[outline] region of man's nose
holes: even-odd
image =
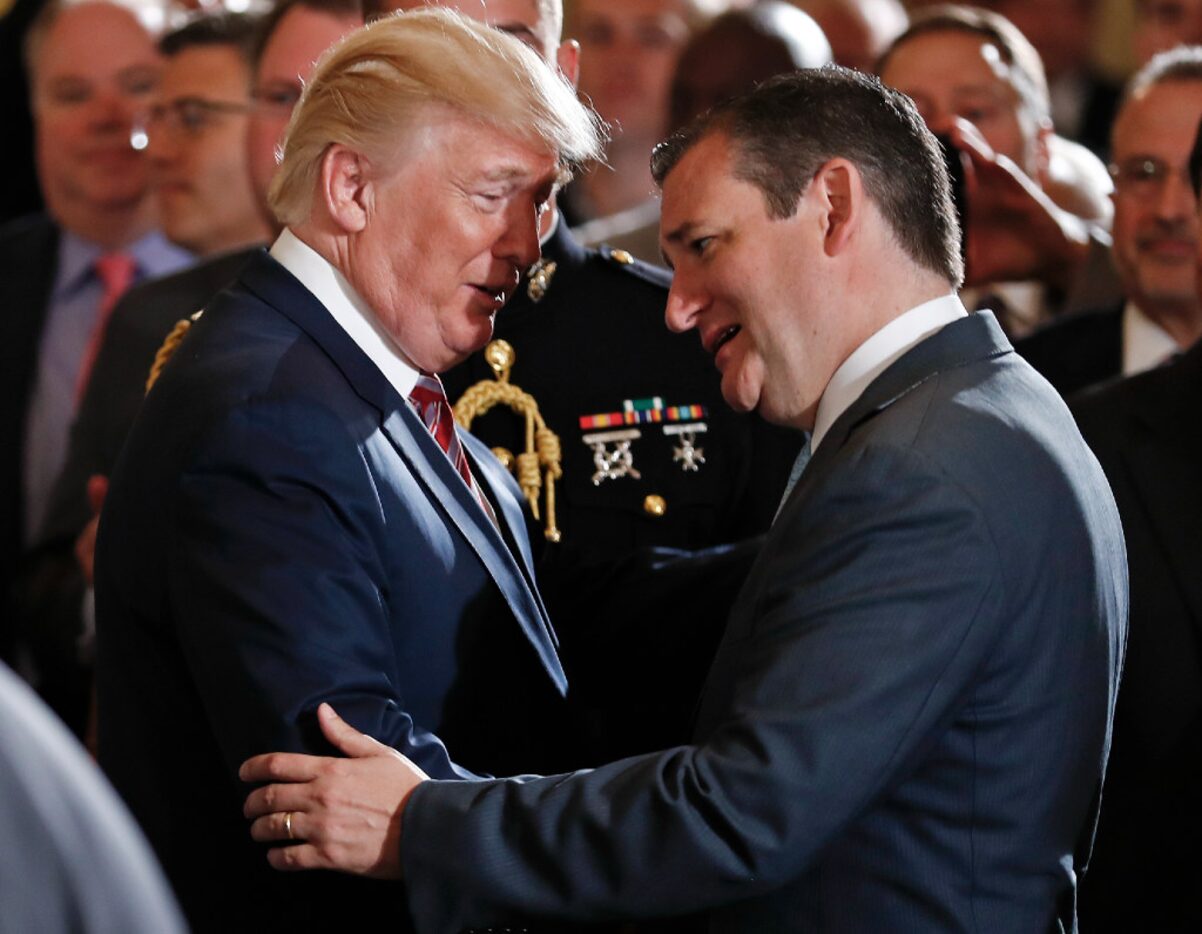
[[[127,133],[131,130],[139,111],[139,103],[116,90],[103,88],[98,90],[89,106],[88,115],[89,124],[95,131],[115,131]]]
[[[146,151],[152,163],[162,166],[175,160],[179,154],[181,149],[178,133],[168,126],[165,120],[153,119],[148,122]]]
[[[1175,220],[1190,216],[1194,213],[1196,206],[1193,189],[1185,167],[1179,167],[1167,173],[1155,197],[1155,209],[1160,219]]]
[[[524,271],[540,259],[539,231],[541,215],[536,211],[515,210],[508,222],[504,236],[498,241],[493,253]]]
[[[665,314],[665,321],[668,328],[676,333],[683,333],[696,326],[698,314],[704,306],[699,290],[691,286],[679,272],[674,277],[669,293]]]

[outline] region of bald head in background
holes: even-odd
[[[715,105],[744,92],[770,77],[798,69],[820,67],[832,61],[832,51],[825,35],[813,18],[781,0],[767,0],[747,9],[733,10],[717,17],[693,36],[682,50],[671,85],[668,126],[673,130]]]
[[[819,25],[830,43],[835,63],[869,73],[873,72],[876,62],[889,46],[906,29],[908,18],[905,8],[899,0],[792,0],[793,5],[811,16]]]

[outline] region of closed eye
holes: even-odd
[[[478,191],[473,194],[473,199],[481,209],[490,212],[498,210],[507,197],[507,193],[502,191]]]

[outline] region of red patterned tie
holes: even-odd
[[[434,374],[421,374],[409,397],[419,416],[459,472],[470,489],[476,490],[468,461],[455,430],[452,411],[439,378]]]
[[[77,407],[85,392],[113,310],[117,302],[133,281],[136,263],[133,257],[126,253],[110,253],[100,257],[95,261],[94,270],[103,287],[103,291],[90,337],[84,351],[77,373],[75,396]]]

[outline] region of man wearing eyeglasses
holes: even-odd
[[[1133,77],[1126,88],[1112,132],[1112,174],[1114,182],[1113,258],[1126,296],[1123,304],[1057,321],[1015,346],[1064,395],[1114,376],[1128,376],[1159,365],[1194,344],[1202,334],[1202,308],[1195,290],[1199,226],[1188,174],[1189,155],[1202,112],[1202,47],[1192,45],[1158,55]]]
[[[145,152],[131,147],[131,129],[153,96],[162,65],[145,15],[151,10],[123,0],[46,0],[27,33],[23,51],[30,84],[38,177],[47,211],[12,221],[0,231],[0,656],[13,651],[24,609],[8,603],[20,577],[25,551],[38,545],[54,479],[64,463],[69,429],[81,396],[93,375],[95,355],[116,298],[132,283],[177,270],[192,257],[168,242],[159,230]],[[20,669],[30,676],[28,634],[21,633]],[[38,686],[50,697],[53,677],[42,669]]]
[[[157,176],[191,180],[189,187],[163,203],[164,223],[173,238],[188,237],[198,243],[225,239],[226,249],[185,270],[135,287],[117,303],[96,359],[92,384],[83,398],[70,437],[65,465],[52,490],[38,553],[31,559],[21,589],[29,633],[38,633],[37,654],[41,665],[59,671],[62,701],[55,705],[78,733],[86,729],[91,673],[91,565],[98,511],[111,470],[139,408],[154,355],[175,323],[192,315],[236,275],[255,250],[233,248],[226,219],[236,196],[233,184],[217,180],[219,161],[250,182],[238,216],[251,212],[262,226],[259,242],[267,241],[275,226],[265,205],[267,188],[275,169],[275,150],[306,78],[320,54],[339,38],[363,22],[358,0],[284,0],[254,32],[253,47],[244,54],[254,60],[254,107],[243,116],[230,107],[247,107],[250,66],[229,48],[236,40],[203,44],[194,40],[199,31],[230,33],[229,28],[204,26],[208,16],[183,30],[191,39],[171,52],[173,40],[168,38],[169,74],[145,128]],[[210,74],[202,83],[184,82],[185,55],[223,52],[238,70],[234,78]],[[189,136],[189,125],[197,134],[168,147],[171,135]],[[205,150],[170,156],[163,149]],[[222,151],[209,152],[211,141]]]
[[[257,33],[258,16],[225,12],[205,15],[166,35],[158,45],[166,61],[159,91],[145,127],[153,179],[164,231],[172,241],[203,257],[267,242],[270,231],[256,204],[247,167],[246,140],[250,108],[251,58]]]

